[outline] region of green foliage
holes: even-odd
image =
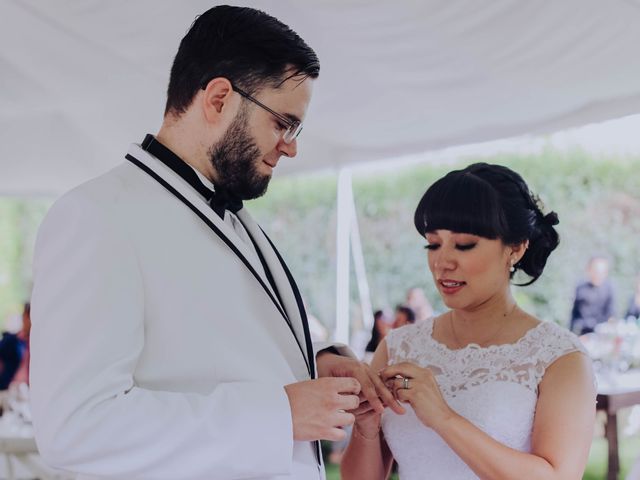
[[[33,248],[37,227],[41,221],[50,202],[41,200],[0,199],[0,327],[4,328],[5,322],[9,316],[22,313],[23,303],[29,298],[31,286],[31,265]]]
[[[312,177],[302,177],[286,178],[272,182],[267,195],[247,205],[254,216],[274,242],[292,271],[311,311],[322,320],[332,318],[335,311],[335,257],[336,201],[337,185],[334,176],[316,175]],[[333,323],[324,321],[329,325]]]

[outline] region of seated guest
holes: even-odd
[[[608,278],[609,270],[609,260],[603,256],[592,256],[587,266],[587,279],[576,287],[575,297],[571,315],[570,329],[576,334],[581,335],[593,332],[597,324],[603,323],[614,316],[614,295],[612,285]]]

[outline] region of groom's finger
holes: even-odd
[[[356,378],[346,377],[331,377],[329,378],[325,378],[324,380],[332,385],[336,389],[338,393],[359,395],[361,392],[361,384]]]
[[[336,403],[338,407],[338,410],[347,411],[352,411],[358,408],[360,404],[359,398],[355,395],[351,395],[339,394],[338,397],[339,397]]]
[[[361,415],[368,412],[374,412],[373,408],[368,401],[364,401],[356,408],[348,412],[352,413],[357,416],[357,415]]]
[[[361,381],[362,389],[362,393],[366,400],[371,406],[374,410],[381,414],[384,410],[384,406],[379,396],[378,390],[373,382],[372,378],[370,376],[368,371],[365,371],[365,378]]]
[[[352,425],[355,421],[355,416],[353,413],[345,412],[338,412],[334,415],[333,422],[333,427],[344,427]]]

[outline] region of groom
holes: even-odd
[[[123,164],[66,194],[52,207],[39,232],[34,260],[33,320],[31,373],[33,417],[37,443],[43,458],[56,467],[79,474],[78,478],[147,479],[275,479],[316,480],[324,477],[317,440],[340,440],[355,417],[347,412],[367,403],[381,412],[384,404],[400,408],[379,378],[364,365],[341,353],[342,346],[312,346],[298,287],[278,251],[242,205],[242,201],[262,196],[281,157],[293,157],[319,66],[316,55],[294,31],[274,18],[254,9],[219,6],[199,16],[181,42],[171,70],[164,121],[158,134],[131,146]]]

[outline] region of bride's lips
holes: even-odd
[[[459,281],[450,279],[441,279],[437,281],[442,293],[448,295],[452,295],[460,291],[466,284],[466,282]]]

